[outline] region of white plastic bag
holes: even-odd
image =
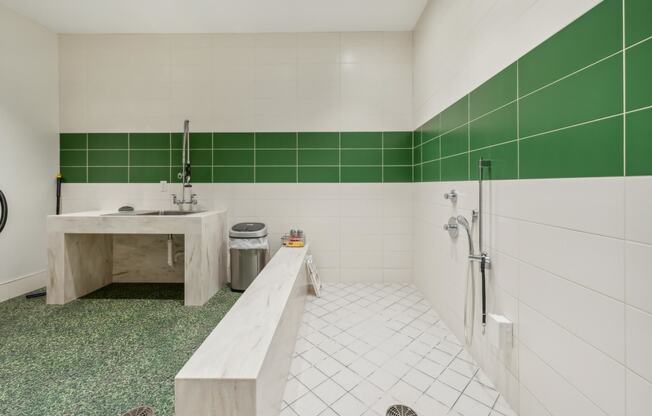
[[[267,237],[262,237],[260,238],[240,238],[242,239],[234,238],[230,238],[230,248],[237,249],[260,249],[269,250],[269,245]]]

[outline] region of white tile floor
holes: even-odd
[[[338,284],[324,284],[322,298],[310,297],[304,314],[285,392],[281,416],[385,416],[387,408],[393,404],[404,404],[410,406],[421,416],[459,415],[468,416],[512,416],[516,415],[452,334],[414,286],[395,284]]]

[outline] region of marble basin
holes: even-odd
[[[102,216],[166,216],[187,215],[201,213],[206,211],[200,210],[193,211],[171,210],[147,211],[142,211],[137,210],[133,211],[118,212],[116,213],[103,214]]]

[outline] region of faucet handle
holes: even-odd
[[[451,202],[455,203],[457,200],[458,195],[457,191],[453,189],[449,192],[444,194],[444,199],[450,200]]]

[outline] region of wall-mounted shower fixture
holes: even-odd
[[[456,239],[457,238],[459,234],[459,230],[458,223],[455,217],[450,217],[448,223],[446,223],[443,227],[444,230],[448,231],[449,235],[452,239]]]
[[[450,200],[452,203],[456,203],[457,201],[458,195],[457,191],[453,189],[449,192],[444,194],[444,199]]]

